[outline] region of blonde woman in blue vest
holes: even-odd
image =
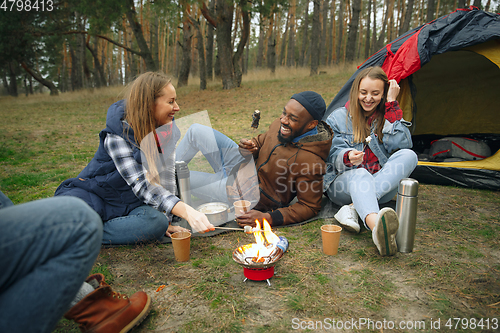
[[[176,197],[175,168],[175,144],[181,135],[174,121],[174,117],[179,110],[175,89],[169,77],[161,73],[147,72],[135,79],[128,88],[126,98],[111,105],[107,112],[106,128],[99,133],[100,143],[98,149],[91,161],[77,177],[64,181],[57,189],[55,195],[66,195],[79,197],[89,204],[101,217],[104,223],[103,230],[103,244],[132,244],[161,239],[165,234],[169,237],[172,232],[186,230],[181,227],[171,225],[173,214],[187,220],[194,232],[204,232],[215,229],[204,214],[197,211]]]

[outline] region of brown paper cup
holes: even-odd
[[[247,200],[238,200],[233,203],[233,205],[235,209],[235,216],[237,217],[242,215],[243,213],[239,212],[242,211],[245,213],[246,213],[251,210],[250,209],[251,202]]]
[[[323,252],[327,255],[336,255],[338,250],[340,236],[342,229],[340,226],[334,225],[323,225],[321,228],[322,234],[322,238]]]
[[[190,257],[190,241],[191,233],[184,231],[180,231],[172,234],[171,239],[174,251],[175,259],[179,262],[184,262],[189,261]]]

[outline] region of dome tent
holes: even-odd
[[[500,15],[486,12],[471,7],[467,9],[459,9],[447,15],[409,31],[384,47],[364,62],[341,89],[327,108],[325,119],[333,110],[346,104],[352,83],[360,70],[372,66],[381,66],[390,78],[399,82],[401,89],[398,100],[403,111],[404,119],[412,122],[411,132],[413,137],[414,149],[419,155],[419,164],[411,176],[424,183],[452,185],[500,190]],[[430,162],[425,158],[431,143],[437,139],[451,136],[482,140],[488,144],[493,154],[491,157],[474,161]]]

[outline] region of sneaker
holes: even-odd
[[[338,212],[333,216],[345,230],[356,233],[360,233],[360,226],[358,222],[358,215],[353,205],[345,205],[340,208]]]
[[[377,248],[381,256],[387,256],[394,255],[397,251],[396,236],[399,226],[398,218],[396,212],[391,208],[386,207],[381,210],[378,214],[376,224],[372,232],[372,237],[373,241]]]

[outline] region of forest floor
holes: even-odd
[[[130,295],[139,290],[145,290],[152,298],[152,308],[148,318],[131,332],[286,332],[294,330],[408,332],[469,331],[498,332],[500,315],[500,192],[421,184],[419,188],[417,226],[414,251],[381,258],[372,242],[370,232],[364,231],[357,235],[342,231],[338,255],[326,257],[321,250],[321,225],[337,222],[333,219],[318,220],[299,226],[279,228],[276,233],[287,238],[290,244],[289,250],[277,264],[269,285],[265,282],[244,281],[243,269],[232,260],[232,251],[239,246],[253,242],[252,237],[240,232],[229,232],[210,237],[194,237],[191,241],[191,260],[184,263],[176,263],[171,244],[152,243],[144,245],[102,248],[92,272],[101,272],[116,291]],[[92,157],[98,145],[97,133],[104,127],[107,107],[119,98],[120,87],[61,94],[57,96],[1,97],[0,102],[0,187],[16,204],[52,196],[56,188],[64,179],[76,176]],[[282,70],[273,77],[265,72],[246,77],[241,88],[225,91],[219,82],[211,84],[207,90],[199,91],[195,83],[177,90],[181,111],[179,117],[207,109],[213,127],[237,141],[263,133],[272,121],[281,114],[283,107],[293,93],[311,89],[320,93],[328,104],[354,71],[354,66],[344,68],[327,68],[324,75],[309,77],[305,71]],[[77,332],[79,328],[73,323],[62,318],[54,332]],[[262,111],[262,117],[258,131],[250,128],[251,116],[256,108]]]

